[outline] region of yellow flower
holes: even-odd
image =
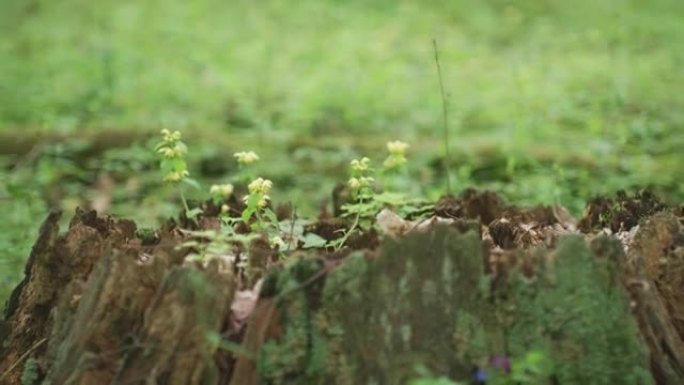
[[[358,178],[350,178],[348,182],[349,187],[353,190],[358,190],[361,186],[361,184]]]
[[[233,192],[235,187],[231,184],[222,184],[220,185],[212,185],[210,188],[210,194],[216,196],[224,198],[228,198]]]
[[[386,143],[387,144],[387,148],[391,155],[403,156],[404,155],[406,150],[409,146],[409,144],[408,143],[397,140]]]
[[[189,176],[189,172],[187,171],[181,171],[183,172],[176,171],[172,171],[165,175],[163,179],[166,182],[171,182],[173,183],[178,182],[185,178],[185,177]]]
[[[185,154],[186,150],[183,146],[179,146],[177,145],[173,147],[163,147],[158,150],[159,153],[162,153],[165,158],[177,158],[181,157]]]
[[[269,199],[270,201],[270,196],[264,194],[257,203],[257,207],[261,209],[267,206]],[[251,195],[248,195],[243,197],[243,201],[246,203],[248,202]]]
[[[374,182],[374,178],[372,177],[360,177],[359,180],[360,185],[363,187],[368,187]]]
[[[285,243],[282,238],[278,236],[273,236],[275,237],[270,238],[269,242],[271,247],[275,248],[276,247],[280,248],[285,246]]]
[[[392,154],[383,162],[383,166],[387,169],[390,169],[404,164],[408,161],[404,155]]]
[[[234,154],[234,156],[237,160],[239,164],[244,164],[244,165],[253,163],[260,159],[259,158],[259,157],[255,152],[251,151],[246,151],[242,152],[238,152]]]
[[[365,171],[369,169],[370,161],[369,157],[364,157],[359,160],[355,159],[350,162],[352,170],[359,172],[361,172]]]
[[[248,189],[251,194],[267,194],[272,187],[272,183],[270,180],[259,177],[253,181],[248,185]]]
[[[161,133],[163,136],[163,141],[167,143],[172,143],[180,140],[181,139],[181,135],[180,131],[174,131],[172,132],[167,129],[163,129],[162,128]]]

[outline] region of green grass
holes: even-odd
[[[652,184],[668,198],[681,201],[684,191],[681,150],[684,146],[684,71],[684,3],[679,0],[636,0],[578,1],[538,0],[380,1],[284,0],[235,0],[161,1],[7,0],[0,2],[0,133],[20,141],[39,135],[62,135],[69,140],[104,129],[152,133],[163,127],[183,130],[190,148],[193,172],[198,175],[202,162],[227,160],[234,151],[253,149],[262,155],[259,172],[275,181],[274,198],[279,201],[293,200],[306,214],[313,214],[336,181],[344,179],[348,160],[366,153],[381,162],[384,141],[400,138],[411,143],[411,172],[417,191],[434,198],[442,192],[441,103],[431,41],[437,38],[448,97],[456,188],[471,185],[494,188],[520,204],[561,202],[577,212],[591,195]],[[173,202],[168,194],[154,192],[157,175],[147,166],[124,168],[111,211],[154,224],[155,215],[170,213]],[[79,160],[74,172],[56,172],[49,167],[24,169],[17,178],[36,191],[57,185],[66,199],[93,193],[89,189],[100,171],[132,155],[118,150]],[[26,258],[33,228],[37,228],[45,209],[26,212],[22,198],[4,199],[0,207],[13,220],[0,223],[0,244],[11,244],[11,251],[3,251],[0,260]],[[130,190],[131,179],[145,188]]]

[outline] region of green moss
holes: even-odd
[[[321,280],[313,279],[321,272],[322,266],[317,260],[301,259],[289,265],[287,269],[277,272],[274,276],[267,278],[272,288],[276,290],[278,294],[277,299],[279,308],[283,315],[284,331],[283,336],[279,340],[267,342],[261,349],[257,366],[258,371],[263,381],[274,385],[287,384],[315,384],[321,372],[322,366],[325,361],[325,343],[320,338],[312,325],[313,319],[313,311],[319,298],[323,285]]]
[[[555,380],[559,384],[652,384],[646,353],[628,309],[626,297],[615,276],[619,256],[596,257],[581,237],[565,238],[555,252],[555,262],[551,265],[546,251],[521,253],[521,258],[529,258],[538,274],[531,280],[513,270],[491,292],[488,278],[484,274],[479,237],[475,234],[460,234],[449,228],[438,228],[427,234],[416,234],[400,240],[387,240],[378,258],[368,259],[361,254],[350,255],[343,265],[328,274],[325,283],[311,284],[309,278],[321,268],[317,261],[301,260],[278,273],[274,280],[282,314],[283,336],[265,344],[260,354],[259,370],[264,382],[274,384],[402,384],[421,376],[415,369],[422,365],[436,376],[464,381],[470,379],[473,366],[487,371],[493,384],[537,384]],[[492,356],[505,356],[511,361],[513,372],[507,374],[490,366]],[[603,250],[621,250],[604,244]]]
[[[39,366],[37,360],[33,358],[29,358],[24,365],[24,367],[21,378],[21,385],[37,385],[40,377],[40,371]]]
[[[143,245],[151,245],[156,244],[159,240],[155,230],[151,228],[138,228],[135,234],[137,238],[141,240]]]
[[[518,277],[513,279],[509,288],[509,300],[502,303],[499,309],[511,309],[504,325],[509,356],[522,360],[530,351],[537,350],[547,351],[555,364],[553,374],[560,384],[652,384],[646,352],[638,336],[637,324],[629,314],[627,299],[615,279],[613,261],[597,259],[581,237],[570,237],[562,240],[557,251],[555,264],[538,275],[536,280],[528,281]]]

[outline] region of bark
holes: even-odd
[[[0,334],[0,384],[19,385],[33,373],[38,380],[33,384],[219,384],[224,385],[405,383],[421,374],[420,365],[435,375],[469,381],[474,369],[487,371],[492,376],[503,375],[492,359],[503,355],[515,365],[524,361],[525,353],[540,349],[556,364],[538,383],[557,384],[587,383],[684,384],[684,232],[680,219],[670,214],[658,214],[643,220],[626,254],[616,238],[598,237],[587,243],[581,236],[566,237],[542,247],[493,251],[477,229],[459,222],[400,237],[386,237],[380,248],[332,255],[314,251],[292,256],[286,264],[265,270],[270,258],[265,248],[248,265],[259,274],[246,274],[225,260],[217,258],[206,264],[185,262],[186,250],[176,249],[183,236],[170,225],[157,230],[155,246],[143,246],[133,222],[97,216],[95,212],[78,211],[63,235],[59,230],[60,213],[52,213],[45,220],[26,266],[25,277],[8,302]],[[231,308],[237,291],[249,287],[265,271],[258,301],[244,331],[236,328]]]

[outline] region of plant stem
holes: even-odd
[[[357,213],[356,217],[354,222],[347,232],[346,231],[344,235],[340,242],[334,250],[335,251],[337,251],[341,249],[345,244],[351,233],[357,228],[360,217],[360,213]]]
[[[442,101],[443,125],[443,129],[445,153],[444,165],[446,174],[446,192],[448,196],[451,190],[450,177],[450,159],[449,144],[448,121],[448,111],[447,100],[443,82],[441,67],[439,59],[437,43],[436,39],[433,39],[433,44],[435,60],[437,69]]]
[[[184,193],[182,188],[179,188],[180,196],[187,216],[190,210],[189,209],[186,198],[185,199]]]
[[[337,251],[341,249],[344,245],[351,234],[358,226],[360,217],[360,213],[361,212],[357,211],[355,219],[352,225],[349,229],[344,235],[340,241],[340,243],[335,247],[334,251]],[[359,195],[357,198],[358,202],[358,204],[363,204],[363,196],[360,192],[362,190],[359,190]]]

